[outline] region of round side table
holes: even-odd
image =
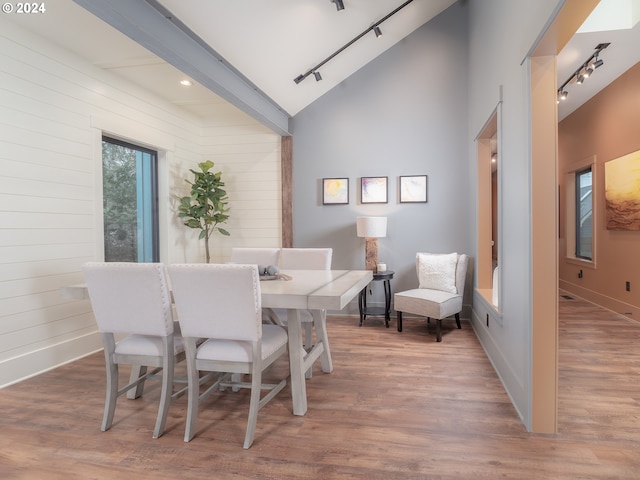
[[[391,298],[391,290],[390,281],[393,277],[395,272],[390,270],[383,272],[373,272],[373,281],[382,281],[383,283],[385,295],[385,307],[367,307],[367,292],[368,286],[361,291],[359,295],[359,309],[360,319],[359,326],[362,326],[367,315],[372,316],[384,316],[385,322],[385,326],[389,329]]]

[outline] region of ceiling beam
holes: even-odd
[[[275,132],[283,136],[289,136],[289,115],[228,63],[224,59],[155,0],[73,0],[79,5],[132,39],[178,69]]]

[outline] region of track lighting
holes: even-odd
[[[573,82],[577,84],[584,84],[585,79],[589,78],[595,69],[603,65],[603,61],[598,58],[601,51],[608,47],[611,43],[600,43],[595,47],[595,51],[570,77],[557,89],[557,101],[564,100],[568,97],[568,93],[565,89],[566,86]]]
[[[589,66],[588,65],[585,69],[583,74],[584,78],[589,78],[591,74],[592,74],[594,70],[593,67]]]
[[[371,31],[373,31],[378,38],[382,36],[382,32],[379,26],[381,24],[413,1],[414,0],[408,0],[381,19],[376,22],[353,39],[332,54],[328,57],[306,72],[298,76],[293,80],[297,85],[310,75],[313,74],[317,82],[323,79],[318,71],[319,67],[320,68],[332,59],[354,43]],[[344,9],[343,1],[339,0],[330,0],[335,4],[338,11]]]
[[[331,0],[336,6],[337,11],[341,11],[344,10],[344,4],[342,0]]]
[[[562,100],[566,100],[568,93],[567,91],[561,91],[559,90],[557,94],[557,103],[558,103]]]

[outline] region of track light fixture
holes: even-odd
[[[595,69],[596,69],[603,65],[603,61],[599,58],[599,54],[611,44],[609,43],[600,43],[595,48],[594,52],[557,90],[557,102],[567,99],[568,93],[565,89],[566,86],[573,82],[577,84],[583,84],[585,80],[591,76]]]
[[[342,0],[331,0],[332,3],[334,3],[338,12],[344,10],[344,4]]]
[[[368,33],[373,31],[378,38],[382,36],[382,32],[379,26],[381,24],[413,1],[414,0],[408,0],[381,19],[376,22],[353,39],[315,66],[303,74],[301,74],[294,79],[294,83],[298,84],[313,73],[317,81],[322,79],[318,70],[320,68],[343,51]],[[344,8],[343,2],[340,0],[330,0],[337,5],[336,6],[339,11]]]

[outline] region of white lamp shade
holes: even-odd
[[[386,237],[387,221],[387,217],[357,217],[357,237],[367,237],[371,238]]]

